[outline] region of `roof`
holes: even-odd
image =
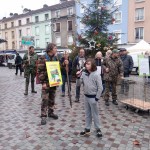
[[[75,1],[73,0],[71,1],[63,2],[63,3],[50,6],[35,10],[33,10],[24,14],[14,15],[16,16],[5,18],[6,19],[1,19],[0,22],[6,22],[16,19],[22,18],[28,16],[32,16],[30,15],[36,14],[50,10],[50,11],[59,10],[65,8],[70,7],[75,5]]]

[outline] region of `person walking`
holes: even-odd
[[[119,57],[119,50],[115,49],[112,52],[111,56],[108,58],[104,59],[103,63],[104,71],[105,88],[105,92],[104,97],[106,107],[107,106],[109,106],[109,100],[110,84],[112,87],[112,102],[114,105],[118,105],[117,98],[117,94],[116,89],[118,78],[119,76],[122,80],[123,76],[123,64],[120,58]]]
[[[64,54],[60,61],[61,67],[62,81],[63,81],[62,88],[62,97],[66,96],[65,95],[65,84],[67,81],[67,74],[68,72],[69,82],[69,87],[71,92],[71,82],[72,68],[72,62],[70,58],[69,57],[69,53],[65,52],[64,53]],[[68,71],[67,73],[66,66],[68,66]]]
[[[125,78],[129,77],[132,71],[134,65],[132,57],[130,55],[129,56],[127,50],[125,48],[121,48],[119,49],[120,51],[120,57],[123,63],[124,73],[124,78]],[[123,94],[128,95],[129,89],[129,84],[128,80],[122,80],[121,85],[121,92],[119,93]]]
[[[97,69],[96,65],[95,60],[90,58],[89,60],[88,58],[85,64],[85,72],[82,72],[82,74],[80,78],[81,82],[83,82],[84,91],[85,99],[84,101],[85,105],[85,130],[80,133],[81,136],[89,135],[92,123],[92,118],[93,118],[96,131],[96,136],[98,137],[102,137],[102,133],[100,127],[100,122],[98,110],[98,100],[99,100],[103,89],[102,84],[101,77],[98,73],[97,75]],[[77,76],[80,76],[81,72],[82,71],[78,71],[77,74]]]
[[[16,55],[15,63],[16,67],[16,73],[15,73],[17,76],[18,72],[18,68],[20,71],[20,75],[22,75],[22,66],[23,60],[19,54],[18,52]]]
[[[34,47],[32,46],[30,46],[28,52],[24,55],[23,59],[24,69],[24,76],[26,80],[25,83],[25,91],[24,95],[28,95],[28,90],[30,78],[31,78],[31,92],[33,93],[37,93],[37,91],[35,91],[34,82],[34,80],[36,76],[36,61],[38,60],[38,56],[37,55],[34,51]]]
[[[50,87],[49,83],[47,70],[46,67],[46,62],[54,61],[58,61],[58,58],[56,57],[57,49],[56,45],[52,43],[49,43],[46,48],[46,52],[45,55],[40,58],[39,59],[37,65],[37,72],[39,76],[40,83],[42,84],[42,95],[41,112],[41,125],[46,125],[47,121],[47,116],[54,119],[58,119],[58,116],[55,114],[54,113],[55,98],[56,94],[56,87]],[[48,112],[48,116],[47,114]]]
[[[80,48],[78,56],[76,56],[73,62],[73,66],[76,70],[77,71],[78,71],[84,68],[85,60],[86,62],[85,54],[85,50],[82,48]],[[76,80],[76,98],[75,102],[79,102],[80,98],[80,90],[81,84],[78,82],[80,82],[78,78]]]

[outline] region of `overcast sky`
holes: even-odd
[[[42,8],[43,4],[46,4],[50,6],[51,5],[59,3],[59,0],[0,0],[0,20],[3,17],[8,17],[10,13],[10,12],[15,13],[20,13],[18,14],[22,13],[23,8],[27,8],[33,10],[37,9]]]

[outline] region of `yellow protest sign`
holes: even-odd
[[[48,75],[49,83],[50,87],[54,87],[57,86],[62,85],[62,78],[60,69],[60,65],[58,61],[53,61],[55,62],[46,62],[46,66]]]

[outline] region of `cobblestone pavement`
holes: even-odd
[[[67,150],[124,150],[150,150],[150,116],[146,113],[140,115],[131,110],[126,110],[120,102],[118,107],[111,104],[109,107],[106,107],[103,100],[100,100],[99,104],[100,108],[99,111],[101,122],[101,129],[103,133],[103,138],[100,139],[96,138],[94,128],[92,128],[92,132],[90,137],[80,137],[79,132],[84,129],[85,121],[84,105],[83,100],[83,92],[82,94],[81,103],[73,103],[73,108],[71,109],[69,105],[68,97],[64,98],[61,97],[58,89],[57,93],[56,102],[57,103],[55,112],[59,115],[59,120],[48,119],[48,122],[46,126],[40,126],[40,110],[41,96],[40,85],[36,86],[37,94],[31,94],[30,91],[28,96],[23,96],[24,90],[24,78],[19,76],[15,76],[15,71],[0,67],[0,72],[0,150]],[[140,145],[134,145],[132,141],[139,140]],[[74,101],[75,94],[74,90],[72,92],[72,98]]]

